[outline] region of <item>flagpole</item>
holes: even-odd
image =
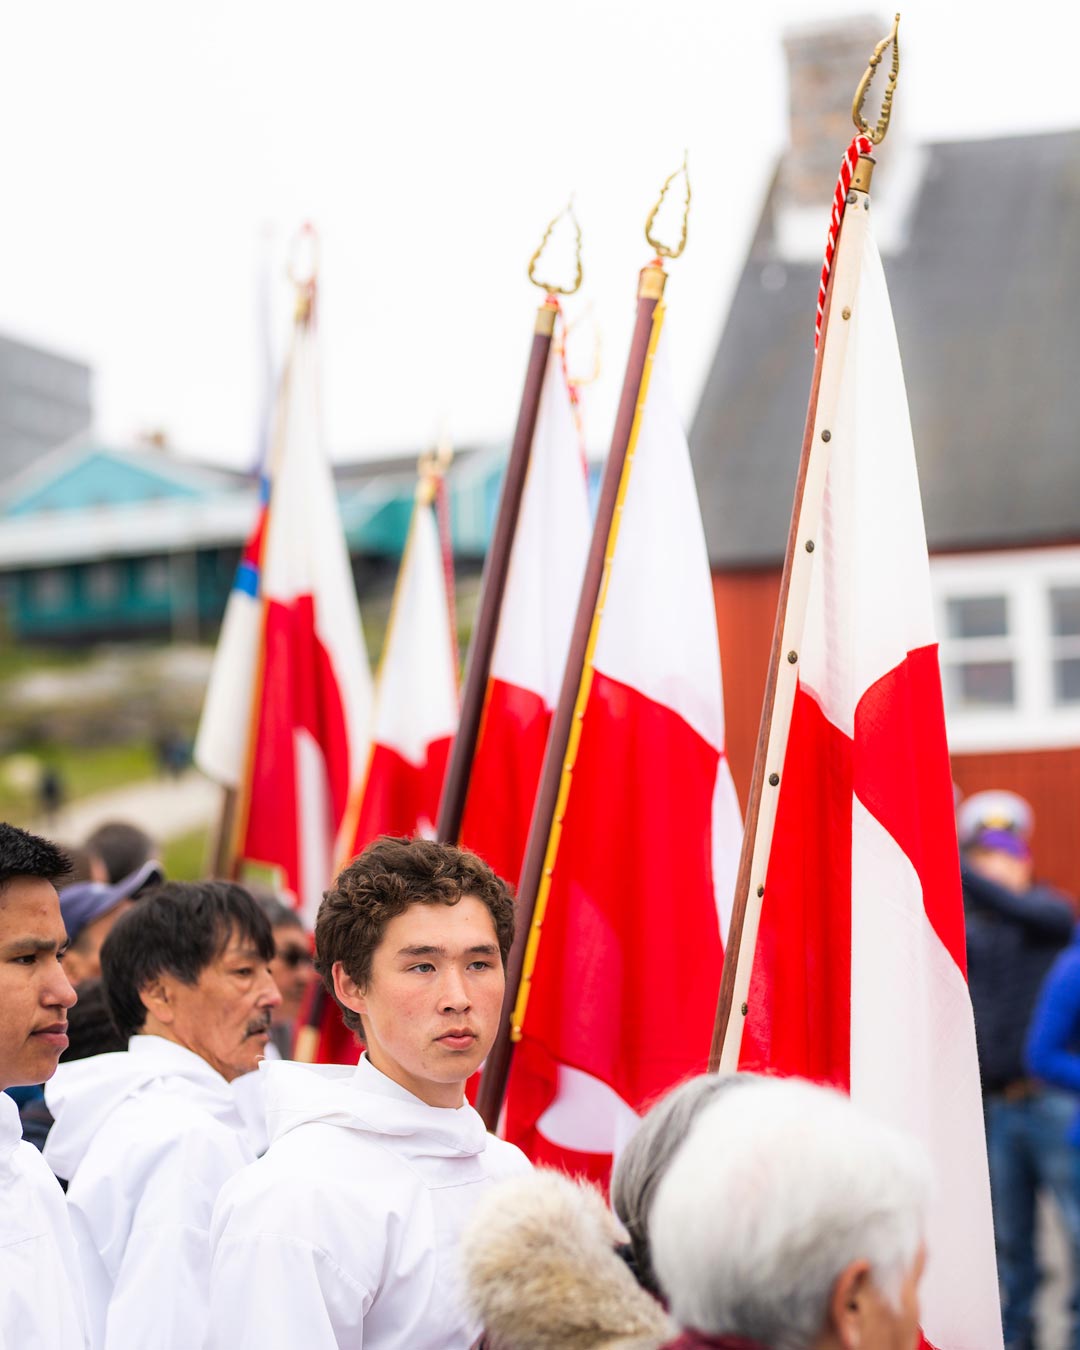
[[[232,874],[232,849],[235,820],[239,796],[237,788],[225,786],[222,791],[220,812],[212,833],[210,842],[208,875],[214,878],[229,878]]]
[[[669,176],[646,225],[646,236],[658,254],[639,274],[635,323],[609,452],[604,469],[595,522],[558,702],[553,715],[518,886],[515,939],[506,965],[506,987],[497,1035],[482,1071],[476,1106],[489,1130],[495,1130],[506,1093],[514,1046],[521,1029],[515,1016],[542,885],[551,871],[545,866],[553,829],[559,822],[557,814],[584,668],[606,564],[627,454],[641,409],[643,381],[658,308],[667,279],[661,256],[678,257],[686,243],[686,219],[684,215],[682,240],[676,249],[667,249],[650,237],[653,221],[671,183],[685,168]]]
[[[518,417],[491,540],[483,572],[477,616],[470,641],[462,693],[459,725],[452,744],[440,805],[436,830],[439,840],[455,844],[459,838],[484,707],[510,561],[531,455],[544,379],[560,305],[557,296],[573,294],[582,281],[580,228],[571,204],[549,223],[539,246],[529,263],[529,280],[545,291],[545,299],[538,309]],[[536,267],[557,224],[566,215],[576,230],[576,278],[571,286],[564,287],[539,280]]]
[[[820,328],[786,549],[743,840],[710,1054],[710,1071],[738,1069],[757,938],[764,897],[782,775],[798,681],[798,669],[813,566],[813,555],[820,528],[832,432],[861,263],[861,235],[865,230],[874,160],[868,152],[885,138],[899,63],[896,45],[897,16],[891,34],[878,45],[855,95],[852,112],[858,133],[847,154],[857,158],[838,187],[839,227],[836,206],[826,256],[827,288],[819,303]],[[890,41],[894,46],[893,66],[877,127],[871,130],[862,117],[862,105],[874,71]],[[831,317],[839,309],[840,321],[835,325]]]

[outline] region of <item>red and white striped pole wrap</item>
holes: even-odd
[[[873,144],[868,137],[860,134],[853,138],[842,161],[835,191],[825,254],[820,280],[815,325],[815,352],[820,341],[827,287],[841,224],[846,206],[848,193],[857,161],[861,155],[869,155],[873,149]]]

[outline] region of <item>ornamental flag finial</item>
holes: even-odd
[[[574,209],[572,195],[565,208],[550,220],[545,230],[540,243],[530,260],[528,266],[528,274],[530,282],[542,289],[549,295],[570,295],[576,293],[581,285],[583,277],[582,256],[582,231]],[[576,269],[574,281],[570,286],[564,286],[542,279],[538,274],[538,265],[557,226],[564,218],[568,219],[575,231],[575,261]]]
[[[876,147],[883,141],[888,130],[892,108],[892,103],[900,66],[898,39],[898,29],[900,14],[896,13],[892,27],[888,35],[876,45],[866,70],[856,90],[852,105],[852,118],[857,131],[866,136]],[[872,128],[863,116],[863,104],[877,68],[891,43],[893,50],[891,69],[882,101],[881,111],[876,126]]]
[[[658,257],[673,259],[678,258],[685,248],[687,240],[688,220],[691,201],[691,186],[688,171],[688,151],[685,151],[682,165],[668,176],[664,182],[659,196],[648,216],[645,227],[645,234],[647,241],[654,249]],[[681,236],[677,245],[673,247],[664,244],[654,237],[653,230],[657,216],[673,183],[681,176],[685,179],[685,200],[682,219]]]

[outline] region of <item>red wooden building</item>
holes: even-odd
[[[1038,873],[1080,897],[1080,131],[915,146],[904,140],[901,125],[882,147],[874,185],[876,235],[884,257],[905,369],[924,502],[955,780],[964,794],[985,788],[1009,788],[1030,799],[1035,811],[1034,849]],[[723,657],[730,760],[744,805],[750,777],[813,359],[813,319],[827,214],[841,153],[850,137],[851,87],[878,35],[872,26],[805,30],[787,39],[792,109],[791,146],[772,182],[692,428],[691,443],[714,574]]]

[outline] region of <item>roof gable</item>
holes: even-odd
[[[935,550],[1059,542],[1080,537],[1080,380],[1077,375],[1080,298],[1080,131],[931,146],[905,249],[884,259],[904,366],[930,547]],[[820,265],[781,262],[775,247],[775,189],[767,200],[692,427],[690,441],[712,562],[718,566],[767,565],[783,557],[813,363],[813,318]]]
[[[156,451],[121,452],[98,446],[82,444],[63,448],[39,461],[13,481],[0,509],[7,516],[28,515],[44,511],[70,511],[98,507],[126,506],[170,500],[195,500],[233,484],[204,466],[184,465]]]

